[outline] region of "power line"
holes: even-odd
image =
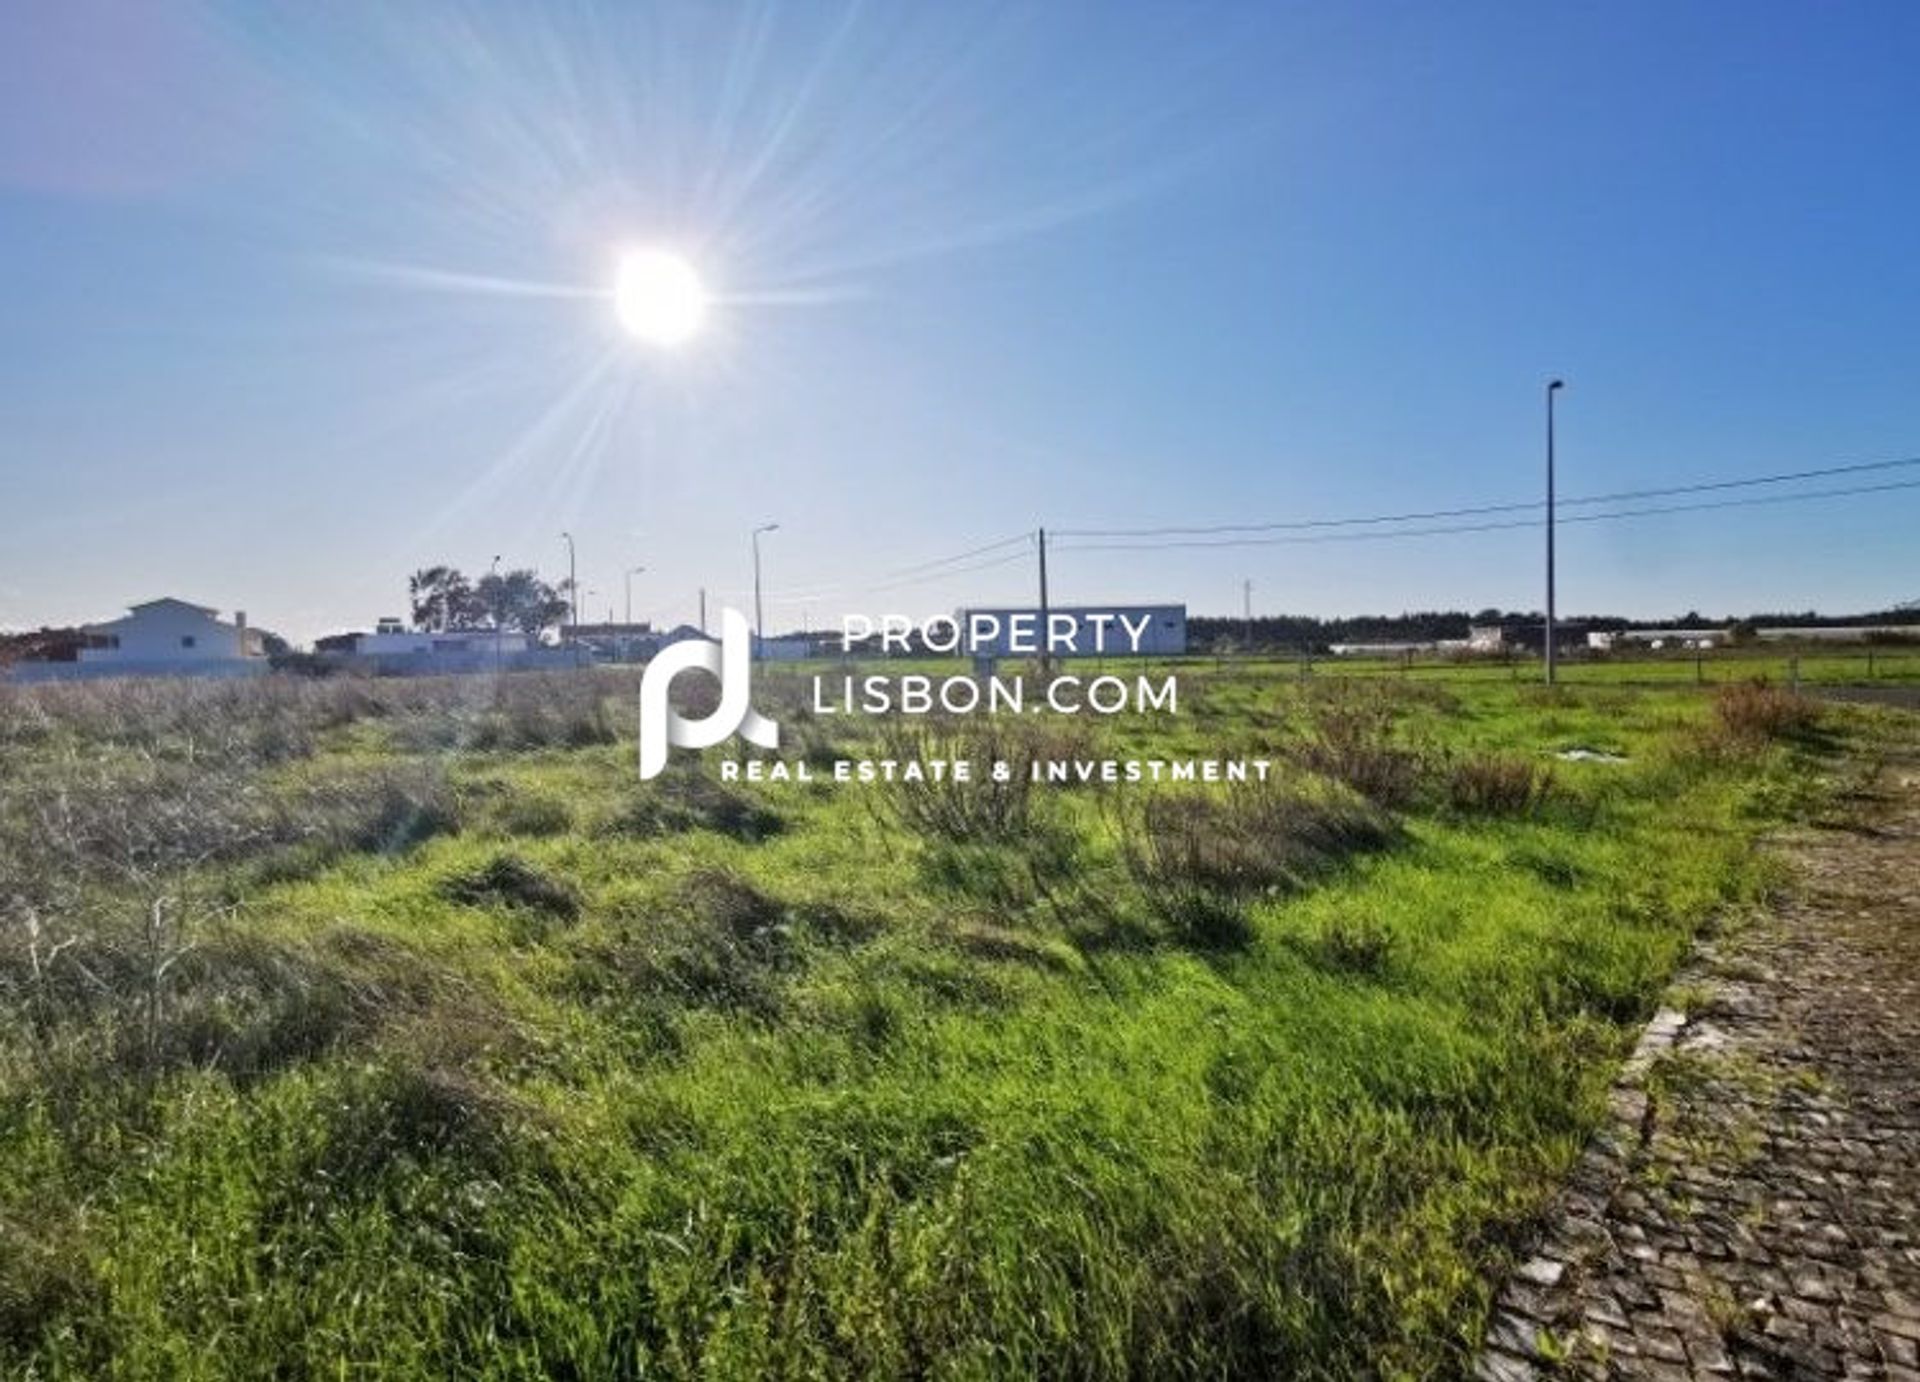
[[[901,576],[962,561],[1018,544],[1030,543],[1033,539],[1032,532],[1024,532],[999,541],[986,544],[946,557],[916,563],[887,572],[886,576]]]
[[[1218,534],[1294,531],[1377,525],[1544,510],[1544,501],[1536,500],[1382,515],[1258,523],[1098,529],[1056,529],[1061,537],[1119,537],[1202,536]],[[1683,495],[1920,466],[1920,457],[1807,469],[1766,475],[1558,499],[1559,506],[1574,506]]]
[[[1286,536],[1099,543],[1060,544],[1058,551],[1133,551],[1313,544],[1360,541],[1376,541],[1537,527],[1535,519],[1397,529],[1387,531]],[[1797,494],[1710,501],[1693,504],[1659,506],[1562,517],[1560,523],[1594,522],[1655,515],[1790,503],[1874,493],[1920,489],[1920,480],[1866,486],[1846,487]]]
[[[997,568],[1015,562],[1023,562],[1029,559],[1030,552],[1018,551],[988,560],[954,568],[940,570],[878,583],[863,588],[873,593],[943,578]]]

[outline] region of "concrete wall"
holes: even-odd
[[[528,636],[517,631],[462,630],[436,633],[430,632],[378,633],[360,635],[355,642],[355,654],[363,656],[401,656],[439,653],[450,656],[475,655],[493,656],[496,650],[501,654],[514,655],[528,650]]]
[[[365,655],[336,653],[320,654],[322,660],[347,671],[358,671],[384,676],[405,676],[467,674],[490,674],[501,671],[562,670],[591,664],[584,654],[570,649],[546,648],[516,652],[509,648],[497,657],[489,651],[408,653]]]
[[[214,679],[251,677],[266,674],[270,669],[268,658],[250,658],[203,659],[196,661],[123,659],[97,662],[22,662],[0,671],[0,679],[19,685],[71,681],[92,681],[119,678],[197,678]]]

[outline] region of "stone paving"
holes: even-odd
[[[1535,1254],[1520,1267],[1498,1299],[1474,1375],[1489,1382],[1560,1376],[1599,1378],[1878,1378],[1920,1382],[1920,752],[1883,767],[1848,819],[1774,842],[1794,876],[1782,902],[1699,948],[1612,1091],[1612,1118],[1571,1176]]]

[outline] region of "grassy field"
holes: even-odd
[[[1811,707],[1776,692],[1369,683],[1187,670],[1178,715],[911,726],[809,716],[799,673],[763,675],[756,699],[786,727],[786,757],[1258,757],[1283,765],[1264,789],[721,785],[716,750],[638,782],[625,674],[454,681],[81,686],[0,693],[0,1374],[33,1377],[1089,1377],[1450,1375],[1469,1359],[1491,1286],[1600,1113],[1606,1082],[1696,928],[1768,887],[1752,843],[1773,822],[1817,808],[1837,747],[1883,732],[1893,713]],[[1626,761],[1560,762],[1576,746]]]

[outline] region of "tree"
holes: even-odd
[[[417,571],[408,579],[413,627],[421,631],[443,631],[473,622],[483,613],[476,601],[474,589],[461,572],[449,566],[435,565]]]
[[[475,605],[493,627],[516,629],[536,639],[547,629],[564,621],[570,613],[566,581],[556,586],[545,583],[531,569],[520,569],[501,574],[491,574],[483,578],[471,591]]]

